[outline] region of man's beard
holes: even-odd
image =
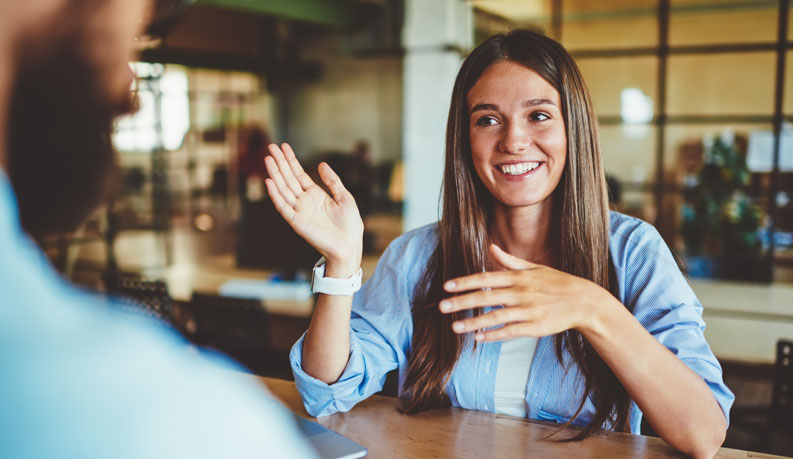
[[[88,217],[106,197],[115,167],[115,157],[111,139],[114,117],[131,110],[132,97],[112,101],[107,95],[106,82],[101,80],[102,73],[87,54],[88,39],[81,28],[73,26],[44,42],[40,40],[23,51],[33,51],[35,57],[23,57],[13,85],[9,114],[7,153],[9,160],[9,176],[17,197],[21,222],[24,229],[35,238],[72,231]],[[73,11],[66,20],[82,22]],[[102,37],[90,37],[95,43]]]

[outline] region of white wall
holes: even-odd
[[[329,150],[348,152],[358,140],[364,140],[369,143],[373,161],[394,160],[401,158],[402,80],[402,56],[388,56],[364,57],[342,53],[338,49],[338,41],[333,38],[324,37],[307,44],[301,52],[301,58],[322,62],[324,73],[320,81],[303,85],[278,102],[288,104],[288,133],[284,133],[283,124],[276,120],[273,124],[275,141],[289,140],[299,156],[304,157]],[[287,135],[288,139],[277,137]],[[274,112],[275,119],[280,115]]]

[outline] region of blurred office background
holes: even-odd
[[[152,36],[140,38],[141,61],[133,63],[141,111],[118,122],[115,137],[120,167],[114,196],[76,233],[53,236],[42,243],[56,266],[77,283],[130,297],[132,305],[173,323],[194,342],[231,353],[256,373],[290,377],[285,353],[307,325],[313,302],[304,280],[317,255],[293,234],[270,205],[264,186],[263,156],[268,142],[289,142],[308,169],[324,159],[336,168],[362,208],[366,226],[364,272],[369,276],[380,252],[400,233],[437,220],[447,111],[454,77],[465,54],[488,36],[517,27],[536,28],[561,42],[575,57],[589,86],[599,118],[601,143],[614,208],[653,223],[681,261],[705,309],[706,337],[724,366],[725,378],[738,397],[727,446],[793,455],[793,446],[779,419],[793,419],[790,350],[782,345],[793,338],[793,58],[793,28],[788,0],[162,0]]]

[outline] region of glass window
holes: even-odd
[[[618,58],[580,58],[576,60],[582,72],[591,94],[596,111],[599,116],[620,116],[624,113],[642,109],[636,105],[649,105],[651,119],[656,105],[654,101],[657,91],[657,73],[658,59],[654,57],[622,57]],[[640,96],[644,96],[647,100],[642,101]],[[632,114],[626,113],[629,118]]]
[[[493,1],[489,0],[468,0],[475,8],[474,20],[475,38],[476,43],[480,43],[492,35],[499,33],[506,33],[517,27],[527,27],[535,29],[553,37],[552,22],[551,0],[526,1],[520,0]]]
[[[132,68],[141,80],[137,82],[139,109],[136,113],[119,119],[113,138],[114,145],[118,150],[125,151],[151,152],[159,148],[175,150],[181,147],[184,138],[190,126],[190,116],[187,75],[182,67],[168,66],[163,71],[162,66],[143,63],[135,63]],[[157,100],[154,91],[159,89],[160,95],[159,101],[162,114],[161,118],[162,138],[160,139],[157,130]]]
[[[650,182],[655,181],[656,145],[656,128],[651,125],[632,125],[625,124],[614,126],[600,126],[600,133],[601,150],[605,169],[608,175],[616,179],[622,184],[630,187],[643,186]]]
[[[786,54],[785,77],[785,81],[783,93],[783,113],[788,116],[793,116],[793,60],[793,52],[789,51]]]
[[[763,136],[772,132],[772,124],[712,124],[708,124],[672,124],[666,126],[664,161],[666,182],[680,186],[684,185],[686,175],[698,171],[704,158],[704,146],[717,137],[722,137],[726,139],[733,139],[744,156],[747,167],[751,167],[751,172],[763,172],[755,165],[764,159],[772,145]]]
[[[789,9],[788,21],[787,32],[788,30],[787,36],[787,40],[789,41],[793,41],[793,8]]]
[[[593,2],[585,0],[564,0],[563,5],[562,43],[568,50],[615,48],[648,47],[656,46],[658,42],[657,2],[653,0],[638,0],[634,1],[624,0],[605,2]]]
[[[778,5],[776,0],[671,0],[671,9],[669,39],[669,45],[701,45],[731,43],[775,42],[777,38],[777,21]]]
[[[623,185],[622,188],[620,203],[612,208],[618,211],[643,220],[650,223],[655,223],[657,214],[654,193],[634,186],[627,186]]]
[[[779,269],[775,272],[775,276],[779,281],[793,282],[793,171],[786,171],[779,174],[779,190],[777,194],[777,207],[775,231],[775,258]]]
[[[767,245],[764,240],[768,223],[768,174],[754,170],[750,165],[750,158],[755,150],[768,148],[767,143],[757,139],[757,134],[770,131],[771,125],[730,125],[709,124],[668,126],[666,136],[665,177],[669,189],[681,191],[664,196],[664,225],[676,230],[675,245],[692,260],[693,275],[737,278],[741,276],[737,271],[740,263],[754,267],[746,270],[747,280],[768,280],[768,268],[762,257]],[[716,258],[718,269],[733,270],[721,274],[709,273]]]
[[[687,55],[669,56],[668,65],[667,108],[669,115],[769,115],[773,114],[774,85],[776,57],[774,52],[753,52],[749,53],[715,54],[709,55]]]

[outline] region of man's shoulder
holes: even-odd
[[[0,425],[15,423],[10,429],[26,435],[37,429],[39,438],[51,444],[41,451],[51,452],[50,447],[67,452],[81,451],[77,440],[91,434],[93,451],[109,455],[123,442],[133,441],[134,447],[116,457],[144,457],[181,455],[180,450],[197,433],[192,457],[211,457],[245,447],[265,453],[263,438],[277,445],[280,440],[268,432],[281,432],[280,444],[288,451],[304,451],[288,427],[289,421],[276,413],[264,390],[236,364],[222,355],[206,355],[193,349],[174,329],[145,322],[115,308],[99,296],[78,292],[60,298],[58,304],[45,305],[32,301],[14,304],[15,308],[28,308],[32,314],[15,314],[10,324],[20,332],[0,337],[0,361],[4,361],[4,377],[0,385],[0,405],[6,407],[0,415]],[[30,450],[31,444],[19,440],[5,444],[11,450]],[[238,431],[223,425],[230,418],[246,426]],[[58,425],[57,429],[42,428],[47,425]],[[198,444],[208,449],[199,452]]]

